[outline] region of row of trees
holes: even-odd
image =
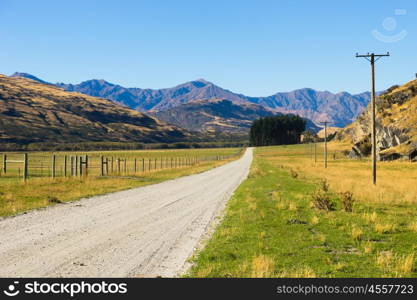
[[[261,118],[253,122],[250,131],[250,144],[253,146],[267,146],[272,145],[295,144],[300,142],[301,135],[305,129],[306,124],[305,120],[298,116],[292,115],[280,115],[282,116],[277,116]]]

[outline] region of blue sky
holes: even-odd
[[[384,89],[394,84],[411,80],[417,72],[417,1],[362,1],[258,0],[163,1],[159,0],[117,1],[48,1],[0,0],[0,73],[8,75],[16,71],[31,73],[47,81],[56,82],[76,83],[93,78],[102,79],[128,87],[155,88],[171,87],[181,83],[199,78],[203,78],[230,90],[252,96],[266,96],[277,92],[309,87],[319,90],[361,92],[369,89],[369,64],[364,60],[354,58],[355,52],[391,52],[392,56],[379,61],[377,65],[377,89]],[[377,37],[371,33],[378,29]]]

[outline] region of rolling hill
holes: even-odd
[[[417,80],[413,80],[402,86],[394,86],[378,97],[376,102],[377,108],[377,149],[379,159],[384,160],[388,160],[402,158],[416,160],[417,156]],[[370,117],[371,111],[369,105],[366,110],[359,116],[357,120],[336,134],[336,139],[340,141],[352,143],[353,145],[351,156],[361,156],[368,155],[371,149],[370,140]]]
[[[370,99],[369,92],[355,95],[345,92],[335,94],[327,91],[322,92],[307,88],[283,93],[279,93],[266,97],[250,97],[229,91],[203,79],[199,79],[176,86],[172,88],[156,89],[127,88],[101,80],[94,79],[85,81],[79,84],[71,84],[57,83],[56,85],[68,91],[74,91],[93,96],[105,98],[139,111],[145,112],[150,110],[155,111],[162,111],[173,108],[192,101],[199,100],[222,99],[228,100],[236,104],[249,103],[257,104],[276,112],[297,114],[316,123],[326,120],[331,122],[334,126],[342,127],[353,122],[360,113],[364,110]],[[17,73],[21,76],[35,76],[25,73]]]
[[[0,142],[26,143],[41,142],[68,142],[97,141],[126,142],[130,141],[141,142],[165,142],[184,141],[190,138],[191,134],[186,131],[162,122],[155,118],[134,110],[118,105],[107,99],[97,98],[77,93],[67,92],[53,85],[39,82],[35,80],[19,77],[8,77],[0,74]]]
[[[237,103],[224,99],[210,99],[206,100],[194,100],[178,106],[163,110],[148,111],[150,114],[166,122],[192,131],[215,132],[219,132],[235,134],[247,134],[253,121],[261,117],[271,116],[281,114],[262,106],[250,103]],[[306,120],[308,129],[315,131],[320,130],[310,120]]]

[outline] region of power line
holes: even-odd
[[[372,179],[374,186],[376,183],[376,117],[375,82],[375,62],[379,60],[380,58],[390,56],[389,51],[385,54],[380,54],[368,53],[364,55],[359,55],[357,52],[356,57],[359,58],[364,58],[368,60],[371,64],[371,101],[372,129],[371,133],[372,147]]]

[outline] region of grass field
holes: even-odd
[[[7,216],[31,209],[38,208],[62,202],[71,201],[86,197],[113,192],[160,182],[178,177],[201,172],[220,165],[237,158],[241,152],[241,148],[222,148],[220,149],[176,150],[127,151],[90,152],[86,153],[66,152],[55,153],[58,166],[64,156],[88,155],[90,164],[88,176],[58,177],[53,179],[49,177],[52,153],[45,152],[29,153],[29,171],[35,166],[39,167],[41,163],[45,166],[43,173],[29,172],[29,179],[25,182],[19,177],[16,165],[8,168],[6,175],[0,176],[0,216]],[[127,170],[120,173],[114,172],[106,176],[100,177],[100,156],[110,157],[122,159],[126,159]],[[137,173],[134,172],[133,164],[135,157],[139,162],[143,157],[146,161],[145,170],[138,162]],[[7,153],[8,158],[18,159],[23,153]],[[57,176],[61,176],[63,172],[57,168]],[[171,159],[177,159],[175,164],[171,164]],[[151,161],[149,170],[148,161]],[[155,157],[157,160],[155,165]]]
[[[316,165],[309,145],[290,146],[257,148],[249,177],[238,189],[228,204],[223,220],[203,250],[191,260],[195,263],[187,276],[194,277],[416,277],[417,225],[417,204],[415,185],[417,173],[417,165],[405,162],[378,163],[379,177],[377,188],[370,186],[370,161],[359,161],[330,157],[328,169],[324,169],[321,148]],[[352,192],[354,201],[351,213],[348,203],[345,192]],[[319,209],[317,203],[327,202],[329,210]],[[333,152],[339,145],[329,145]],[[343,206],[342,197],[346,200]]]

